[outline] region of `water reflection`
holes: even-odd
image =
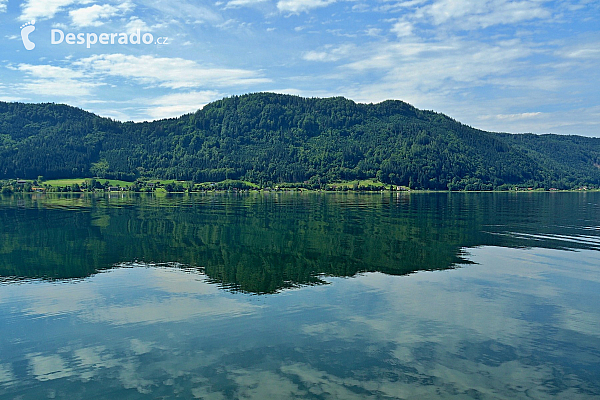
[[[407,278],[375,273],[362,274],[354,279],[323,278],[329,285],[306,287],[272,296],[256,296],[220,290],[200,272],[171,266],[135,264],[101,273],[71,285],[38,281],[0,286],[0,336],[0,397],[43,398],[235,398],[533,398],[594,398],[600,394],[600,277],[597,252],[481,247],[469,250],[469,259],[478,264],[447,272],[420,272]]]
[[[156,197],[35,196],[0,200],[0,272],[0,399],[81,398],[149,399],[164,398],[252,399],[285,398],[371,398],[590,399],[600,397],[600,254],[598,250],[599,194],[529,194],[342,195],[228,195]]]
[[[357,195],[305,194],[223,194],[157,197],[139,195],[97,196],[84,195],[72,196],[48,195],[3,198],[0,202],[0,216],[3,226],[0,236],[0,276],[13,279],[26,278],[60,279],[83,278],[121,263],[136,260],[153,263],[175,262],[201,269],[211,281],[231,289],[254,293],[272,293],[291,287],[323,283],[321,276],[351,276],[363,272],[381,272],[393,275],[401,275],[420,270],[447,269],[466,262],[462,248],[486,245],[509,247],[537,247],[561,249],[599,249],[600,239],[597,223],[600,219],[600,193],[446,193],[442,194]]]

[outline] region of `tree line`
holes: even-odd
[[[229,97],[209,104],[197,112],[176,118],[140,123],[113,121],[67,105],[51,104],[0,103],[0,179],[34,179],[42,174],[47,179],[91,177],[132,181],[139,179],[169,179],[199,183],[232,180],[248,181],[264,187],[293,183],[315,186],[336,182],[375,178],[382,183],[420,189],[445,190],[486,190],[519,187],[569,189],[583,186],[596,187],[600,186],[600,139],[576,136],[492,133],[472,128],[436,112],[419,110],[401,101],[387,101],[376,104],[360,104],[341,97],[319,99],[269,93],[256,93]]]

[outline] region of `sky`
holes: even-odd
[[[313,97],[343,96],[362,103],[375,103],[389,99],[403,100],[418,108],[439,111],[470,126],[491,131],[572,134],[600,137],[600,4],[597,0],[514,0],[218,0],[214,1],[156,0],[97,1],[93,0],[0,0],[0,101],[66,103],[113,119],[140,121],[174,117],[195,111],[210,102],[228,96],[265,91]]]

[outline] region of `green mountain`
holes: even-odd
[[[269,93],[257,93],[226,98],[207,105],[199,111],[176,118],[140,123],[114,121],[66,105],[44,104],[0,103],[0,178],[69,178],[94,176],[130,180],[140,177],[186,180],[199,182],[241,179],[261,184],[274,184],[280,182],[305,182],[312,184],[377,177],[382,182],[425,189],[471,190],[501,188],[514,185],[566,189],[581,185],[600,186],[600,138],[575,136],[492,133],[471,128],[439,113],[419,110],[401,101],[387,101],[377,104],[358,104],[342,97],[319,99]]]

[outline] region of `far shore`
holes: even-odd
[[[113,179],[97,178],[79,178],[44,180],[42,176],[35,180],[14,179],[8,180],[0,180],[0,194],[21,193],[148,193],[160,195],[184,193],[231,192],[260,192],[271,193],[275,192],[354,193],[464,193],[551,192],[581,192],[600,191],[599,187],[584,185],[574,188],[559,189],[552,187],[543,187],[539,184],[503,186],[494,188],[483,184],[476,187],[461,189],[443,190],[416,189],[405,186],[379,182],[376,178],[348,181],[322,183],[310,181],[299,183],[284,182],[278,183],[271,182],[259,184],[247,181],[230,179],[218,182],[207,182],[199,183],[188,181],[166,180],[147,178],[137,180],[133,182]]]

